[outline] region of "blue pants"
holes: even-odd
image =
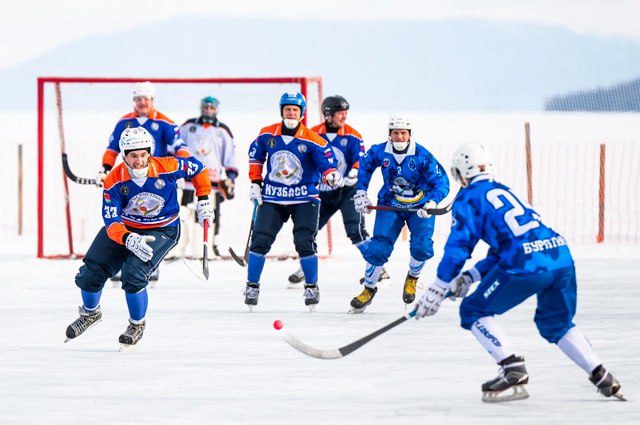
[[[435,218],[423,219],[419,218],[416,213],[386,211],[378,210],[376,214],[373,237],[368,240],[359,246],[359,248],[365,260],[369,263],[376,266],[384,265],[393,251],[394,245],[405,223],[407,224],[410,232],[410,252],[412,257],[419,261],[424,261],[429,259],[434,256],[432,235],[434,230]]]
[[[532,274],[515,275],[508,273],[496,266],[488,272],[474,292],[463,300],[460,308],[461,326],[468,330],[480,318],[504,313],[518,305],[534,294],[537,295],[537,305],[534,320],[541,336],[550,342],[555,343],[563,337],[569,329],[575,326],[572,321],[575,314],[577,301],[576,288],[576,279],[574,266],[567,267],[552,271]]]
[[[122,288],[128,293],[136,293],[147,286],[150,274],[154,271],[167,253],[178,242],[180,230],[178,226],[142,230],[134,229],[136,233],[155,236],[156,240],[148,244],[153,248],[153,256],[150,261],[144,262],[137,257],[123,245],[118,244],[109,238],[104,227],[97,234],[83,260],[84,264],[80,269],[75,279],[76,285],[83,290],[90,292],[98,292],[103,288],[107,279],[115,275],[118,271],[122,270]]]

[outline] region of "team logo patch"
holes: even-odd
[[[194,126],[190,126],[189,128],[189,132],[193,133],[196,132],[196,127]]]
[[[150,126],[153,131],[158,131],[159,127],[159,124],[154,122],[154,123],[150,124],[152,125]]]
[[[159,190],[163,189],[166,185],[166,182],[162,179],[157,179],[154,184],[154,187]]]
[[[129,194],[129,189],[126,185],[122,185],[120,190],[122,195],[126,195],[125,196]]]
[[[267,144],[270,148],[274,148],[276,144],[276,140],[274,138],[270,138],[267,143]]]
[[[387,167],[390,165],[390,162],[388,158],[384,158],[382,162],[382,166],[386,168]]]
[[[344,138],[343,137],[340,141],[341,146],[346,147],[348,143],[348,139]]]
[[[416,169],[416,165],[413,158],[411,158],[408,163],[408,168],[413,171],[417,170]]]
[[[298,151],[303,154],[307,152],[307,146],[304,144],[299,144],[297,147]]]
[[[141,216],[147,218],[157,217],[161,212],[166,201],[159,195],[147,192],[143,192],[132,197],[123,211],[123,215],[136,216]]]
[[[104,196],[104,199],[106,203],[110,203],[111,201],[111,199],[110,194],[105,192],[103,196]]]
[[[273,182],[290,186],[295,185],[301,181],[303,172],[302,164],[297,156],[290,151],[276,151],[270,158],[271,171],[269,174],[269,179]]]

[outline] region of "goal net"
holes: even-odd
[[[80,184],[68,178],[70,172],[81,179],[94,179],[102,164],[102,156],[115,125],[122,116],[132,111],[132,87],[135,82],[150,81],[156,86],[155,108],[180,125],[188,119],[200,116],[200,99],[212,95],[222,101],[217,118],[229,126],[234,136],[239,177],[236,182],[236,198],[222,203],[220,232],[215,241],[222,255],[227,253],[228,247],[233,247],[236,252],[243,252],[249,229],[252,209],[248,199],[249,188],[247,150],[261,128],[280,120],[278,102],[284,91],[299,91],[307,97],[308,106],[304,122],[311,127],[321,121],[322,77],[244,78],[210,78],[188,79],[156,78],[70,78],[44,77],[38,79],[38,242],[37,253],[39,258],[69,258],[82,256],[103,224],[101,213],[102,190],[90,184]],[[271,251],[272,255],[279,258],[293,257],[295,253],[293,243],[291,222],[287,222],[281,231]],[[318,255],[329,256],[332,250],[331,229],[329,224],[318,236]],[[62,160],[65,154],[69,166],[66,174]]]

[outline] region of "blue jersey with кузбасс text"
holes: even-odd
[[[360,160],[357,189],[366,191],[368,187],[374,171],[380,167],[384,182],[378,194],[378,204],[383,205],[408,208],[423,206],[427,201],[432,200],[439,204],[449,193],[449,180],[442,167],[432,154],[424,147],[411,141],[406,153],[399,154],[394,152],[390,141],[372,146]]]
[[[565,239],[551,228],[542,223],[539,215],[526,203],[522,201],[506,186],[493,180],[492,175],[484,174],[473,178],[468,186],[462,189],[455,199],[452,210],[452,228],[445,247],[444,255],[437,270],[437,276],[441,281],[450,282],[460,273],[467,259],[471,257],[474,248],[481,239],[490,247],[486,258],[477,263],[470,271],[476,281],[481,279],[493,266],[498,266],[507,273],[520,274],[538,273],[555,270],[573,265],[573,261]]]
[[[262,192],[262,197],[265,202],[281,204],[290,204],[306,202],[320,202],[318,187],[319,182],[330,172],[336,170],[336,161],[331,148],[325,140],[302,124],[300,124],[294,136],[282,135],[282,122],[263,128],[249,147],[250,178],[252,182],[263,181]],[[265,177],[261,176],[265,161],[267,166]]]

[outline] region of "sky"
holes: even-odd
[[[13,3],[10,10],[4,10],[0,17],[0,69],[27,61],[61,45],[95,35],[104,35],[180,16],[199,16],[293,20],[398,20],[402,19],[431,20],[458,18],[470,18],[503,21],[520,21],[558,26],[583,34],[619,37],[640,41],[640,25],[636,25],[640,12],[640,1],[635,0],[482,0],[312,0],[308,1],[272,0],[189,0],[183,1],[161,0],[139,0],[79,1],[61,0],[54,2],[25,0]],[[212,37],[219,38],[223,37],[212,28]]]

